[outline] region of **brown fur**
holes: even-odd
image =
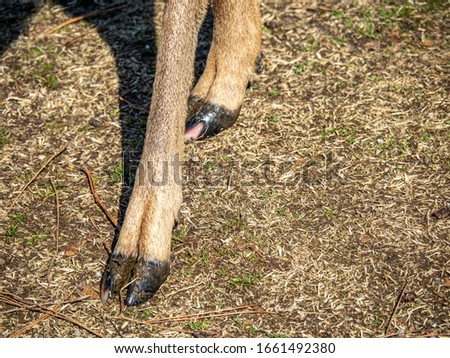
[[[195,55],[196,37],[207,9],[207,0],[179,1],[168,1],[164,19],[164,25],[161,37],[161,45],[158,54],[154,93],[148,122],[144,148],[133,191],[115,251],[130,256],[138,256],[168,260],[170,251],[170,239],[175,217],[181,204],[181,187],[173,182],[173,173],[168,173],[166,185],[159,187],[150,185],[148,176],[152,174],[156,182],[163,177],[164,162],[169,163],[174,160],[174,155],[180,155],[183,145],[184,120],[186,116],[186,103],[192,81],[192,70]],[[185,36],[190,33],[195,36]]]
[[[193,95],[205,99],[209,102],[223,106],[231,111],[238,110],[242,104],[247,84],[254,70],[256,59],[260,52],[261,34],[261,24],[258,0],[225,0],[212,0],[211,3],[214,14],[214,28],[213,41],[205,70],[201,78],[193,90]]]
[[[132,195],[114,253],[118,257],[127,257],[145,261],[154,260],[169,263],[171,234],[182,200],[181,186],[174,179],[181,176],[171,164],[176,156],[181,157],[186,114],[186,105],[192,83],[192,77],[197,37],[200,26],[206,14],[208,0],[168,0],[166,7],[158,55],[154,91],[143,152]],[[213,104],[217,104],[231,111],[239,110],[244,97],[247,84],[252,73],[260,50],[261,27],[258,0],[211,0],[215,19],[213,41],[205,71],[194,90],[193,94]],[[150,173],[157,183],[166,175],[165,185],[154,185],[149,178]],[[115,268],[105,271],[114,274]],[[110,297],[105,292],[102,297]]]

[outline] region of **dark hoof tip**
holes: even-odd
[[[164,283],[168,276],[170,271],[170,266],[168,262],[159,260],[145,260],[127,257],[119,254],[113,254],[110,258],[102,278],[100,293],[102,302],[106,302],[111,298],[112,294],[129,285],[127,291],[125,302],[126,306],[135,306],[143,303],[149,300],[156,293],[160,286]]]
[[[128,281],[131,276],[131,271],[132,267],[136,260],[120,254],[113,254],[110,258],[107,265],[102,277],[101,285],[100,290],[100,294],[102,302],[107,302],[115,291]]]
[[[170,264],[164,261],[154,260],[147,261],[139,260],[136,265],[134,274],[135,280],[130,285],[128,289],[125,304],[128,306],[135,306],[144,303],[152,298],[162,284],[164,283],[168,276],[170,271]]]
[[[104,303],[108,301],[111,298],[113,289],[114,288],[115,276],[108,272],[106,270],[103,276],[100,293],[102,303],[103,302]]]
[[[191,97],[189,104],[189,115],[187,119],[184,139],[187,141],[209,138],[232,126],[236,121],[239,115],[240,110],[231,111],[222,106],[203,101],[197,97]]]

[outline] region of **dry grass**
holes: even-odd
[[[111,243],[115,230],[94,201],[85,175],[80,169],[86,164],[92,172],[99,197],[115,217],[123,212],[129,189],[121,184],[123,171],[129,185],[130,159],[135,159],[142,144],[154,70],[155,34],[152,19],[159,25],[162,5],[156,3],[154,14],[130,7],[72,24],[46,37],[41,34],[71,18],[60,7],[47,5],[27,21],[26,31],[4,51],[0,64],[1,167],[0,318],[1,336],[46,337],[178,337],[182,336],[271,337],[363,337],[449,335],[450,261],[448,211],[449,204],[449,8],[447,3],[432,11],[425,4],[372,6],[299,3],[264,3],[264,70],[251,84],[238,125],[212,140],[188,145],[185,152],[186,170],[181,225],[174,231],[172,274],[156,296],[144,306],[122,312],[118,299],[106,306],[99,303],[98,285],[108,255],[103,242]],[[64,144],[68,150],[52,161],[25,191],[6,219],[6,211],[23,187],[46,160]],[[203,67],[208,34],[202,36],[197,69]],[[50,179],[58,193],[61,222],[57,225],[54,191]],[[5,27],[14,15],[7,12],[1,18]],[[93,10],[85,7],[75,15]],[[59,250],[55,245],[59,229]]]

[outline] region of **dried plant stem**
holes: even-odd
[[[172,317],[151,320],[141,321],[137,322],[148,325],[152,325],[156,324],[165,323],[185,321],[208,318],[211,318],[227,316],[241,314],[277,314],[274,312],[265,311],[247,310],[245,311],[244,309],[252,307],[257,306],[256,304],[246,305],[219,310],[187,315]],[[126,317],[122,317],[124,320],[130,320]]]
[[[450,302],[446,297],[441,294],[437,292],[432,290],[431,292],[436,296],[441,299],[447,304],[450,304]]]
[[[66,146],[62,146],[59,150],[50,157],[40,168],[33,176],[24,186],[16,197],[13,202],[8,209],[4,217],[8,216],[8,215],[19,199],[23,193],[28,187],[39,175],[46,167],[46,166],[58,156],[67,148]]]
[[[126,6],[126,4],[122,3],[118,3],[120,4],[112,4],[112,5],[107,7],[107,8],[96,10],[80,16],[76,17],[73,18],[60,24],[59,25],[48,30],[42,35],[47,36],[67,26],[68,25],[81,21],[85,19],[103,14],[117,10],[122,8]]]
[[[166,321],[167,320],[168,321],[179,318],[192,318],[201,315],[205,315],[214,314],[232,311],[235,311],[254,307],[259,305],[257,304],[247,304],[249,305],[244,305],[233,307],[221,309],[220,310],[210,311],[194,314],[185,315],[181,316],[173,317],[161,318],[160,320]]]
[[[89,169],[84,165],[83,164],[81,170],[87,175],[89,183],[90,188],[93,195],[96,203],[102,210],[116,229],[119,225],[117,220],[116,219],[108,210],[104,205],[98,195],[97,195],[95,186],[93,178],[91,173]],[[109,247],[109,251],[111,250]]]
[[[19,297],[8,292],[0,292],[0,301],[4,302],[10,305],[16,306],[26,310],[39,312],[47,314],[48,312],[50,316],[64,320],[73,324],[79,327],[100,338],[104,338],[103,335],[91,329],[81,322],[64,314],[55,312],[55,307],[51,309],[39,304],[29,303],[25,301]],[[67,303],[64,300],[58,304],[60,305]],[[79,298],[74,301],[82,300]],[[70,294],[74,293],[72,291]],[[66,296],[69,297],[70,295]],[[46,318],[46,317],[41,320]]]
[[[50,183],[53,190],[55,194],[56,214],[56,231],[55,235],[56,239],[56,245],[55,252],[52,258],[51,258],[47,272],[47,282],[49,288],[50,286],[51,272],[53,264],[54,259],[57,257],[59,250],[60,227],[60,207],[59,196],[55,186],[52,180],[50,178]]]
[[[385,329],[385,336],[387,336],[392,320],[395,315],[404,292],[409,282],[407,281],[406,281],[403,287],[398,296],[395,304],[389,319]]]
[[[210,318],[215,318],[220,317],[237,315],[254,314],[267,314],[272,315],[276,314],[275,312],[265,311],[259,311],[250,310],[246,311],[238,311],[222,313],[214,314],[198,315],[191,317],[175,317],[172,319],[161,319],[142,321],[136,321],[145,325],[151,325],[165,323],[173,323],[185,321],[196,320]],[[129,318],[121,316],[124,320],[129,320]]]
[[[12,333],[9,337],[10,338],[16,338],[27,331],[29,329],[41,322],[52,315],[54,313],[61,307],[62,303],[59,303],[53,307],[50,311],[42,315],[42,316],[16,331]]]
[[[121,96],[120,95],[119,99],[126,103],[129,107],[138,111],[143,112],[147,112],[147,109],[137,106],[132,103],[126,99]]]

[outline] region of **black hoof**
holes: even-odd
[[[235,111],[231,111],[222,106],[203,101],[197,97],[191,97],[188,106],[189,114],[187,119],[184,139],[187,141],[201,139],[205,139],[215,135],[232,126],[236,121],[239,115],[240,109]]]
[[[166,262],[157,260],[147,261],[139,260],[136,265],[134,274],[135,280],[130,285],[127,292],[127,296],[124,303],[129,306],[135,306],[146,302],[156,293],[159,288],[166,280],[170,272],[170,265]]]
[[[110,258],[106,268],[103,274],[100,291],[101,291],[101,300],[104,302],[108,301],[112,296],[113,292],[124,285],[130,281],[132,269],[136,261],[135,259],[127,258],[126,256],[119,254],[112,254]]]
[[[155,260],[144,261],[133,258],[128,258],[123,255],[117,254],[113,254],[110,259],[103,275],[101,285],[101,299],[104,303],[111,298],[112,294],[131,282],[128,288],[125,304],[129,306],[135,306],[143,303],[150,299],[155,294],[159,288],[165,281],[169,275],[170,269],[169,263],[163,261]]]

